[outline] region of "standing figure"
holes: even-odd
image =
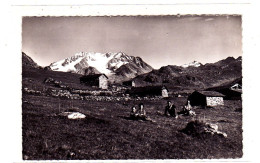
[[[170,116],[172,116],[176,118],[177,118],[175,107],[176,108],[175,104],[174,106],[171,101],[167,101],[167,106],[165,107],[165,111],[164,115],[166,115],[167,116],[169,112]]]

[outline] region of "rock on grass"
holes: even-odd
[[[186,127],[182,130],[181,130],[182,132],[188,134],[186,135],[191,135],[196,137],[205,138],[209,136],[214,136],[216,135],[222,137],[227,137],[227,134],[223,132],[219,131],[218,130],[218,126],[215,124],[207,123],[202,121],[196,120],[188,123]]]

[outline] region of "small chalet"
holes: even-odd
[[[231,90],[235,90],[242,91],[242,86],[239,84],[237,83],[230,87]]]
[[[107,89],[108,87],[108,77],[104,74],[95,74],[91,75],[86,75],[81,77],[80,79],[80,83],[83,83],[90,86],[97,86],[99,88],[103,89]]]
[[[164,86],[146,86],[144,87],[132,87],[129,91],[128,93],[132,96],[149,97],[153,97],[157,96],[168,97],[168,89]]]
[[[242,78],[240,78],[232,82],[221,86],[209,88],[206,90],[211,91],[215,91],[225,95],[224,99],[231,100],[241,100],[242,98]]]
[[[224,95],[218,92],[212,91],[194,91],[188,98],[189,101],[192,106],[211,106],[224,105],[224,101],[223,99]]]

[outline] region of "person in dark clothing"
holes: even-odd
[[[165,108],[164,116],[165,114],[167,117],[169,112],[170,116],[172,116],[176,118],[177,118],[176,109],[175,111],[176,107],[176,106],[172,104],[172,102],[171,101],[167,101],[167,106]]]
[[[133,106],[130,113],[130,117],[133,119],[138,119],[138,112],[135,106]]]

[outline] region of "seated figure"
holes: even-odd
[[[172,102],[171,101],[167,101],[167,106],[165,108],[164,116],[165,114],[167,116],[169,112],[170,116],[172,116],[176,118],[178,117],[176,113],[176,109],[175,111],[176,107],[176,106],[172,104]]]
[[[138,118],[138,114],[137,110],[135,106],[133,106],[130,113],[130,117],[133,119],[137,119]]]
[[[183,109],[182,114],[187,115],[196,115],[194,111],[192,111],[192,105],[191,107],[190,102],[188,99],[187,104],[187,105],[183,107]]]
[[[138,117],[143,120],[146,120],[147,116],[146,117],[146,112],[144,108],[144,104],[142,103],[140,103],[139,106],[139,110]]]
[[[131,111],[130,114],[131,119],[136,120],[140,120],[147,121],[156,122],[150,118],[151,117],[148,117],[144,108],[144,104],[142,103],[139,104],[139,109],[137,110],[135,106],[133,106]]]

